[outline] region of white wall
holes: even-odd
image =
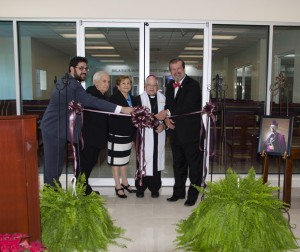
[[[32,0],[21,1],[19,0],[11,0],[9,1],[1,0],[0,17],[8,17],[12,18],[16,17],[33,18],[74,18],[113,19],[117,18],[124,19],[156,19],[179,20],[221,20],[244,21],[258,21],[281,22],[298,22],[299,18],[300,0],[281,1],[277,0],[254,0],[250,1],[232,0],[188,0],[184,1],[174,0],[154,0],[150,1],[138,0],[111,0],[107,1],[95,0],[80,1],[76,0],[54,0],[50,1]]]
[[[32,68],[32,83],[30,83],[33,92],[33,96],[28,99],[48,99],[50,96],[54,87],[54,83],[55,75],[59,79],[66,73],[68,72],[69,56],[55,49],[45,45],[38,41],[32,38],[31,43],[32,53],[30,57],[32,58],[32,65],[29,67]],[[38,80],[36,80],[36,70],[47,70],[47,90],[37,90],[40,86],[36,87]]]

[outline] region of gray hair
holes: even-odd
[[[94,82],[101,79],[103,75],[105,75],[109,76],[108,72],[104,71],[97,71],[93,76],[93,83],[96,83]]]

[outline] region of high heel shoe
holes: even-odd
[[[124,189],[130,193],[136,193],[137,191],[138,190],[128,188],[131,186],[129,184],[126,186],[122,184],[121,185],[123,188]]]
[[[120,198],[127,198],[127,195],[123,194],[120,194],[117,192],[122,191],[124,192],[124,188],[120,188],[120,189],[115,188],[116,195]]]

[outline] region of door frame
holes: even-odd
[[[77,54],[85,57],[85,28],[93,27],[132,28],[139,28],[139,34],[139,90],[140,94],[144,89],[144,83],[145,77],[149,75],[150,71],[150,32],[151,28],[168,28],[203,29],[204,38],[203,39],[203,66],[202,70],[203,74],[202,100],[202,108],[209,100],[209,89],[211,86],[211,66],[212,56],[211,52],[212,48],[212,22],[195,22],[191,23],[181,22],[171,22],[153,21],[149,22],[145,21],[123,22],[90,21],[79,21],[77,24]],[[92,186],[114,186],[114,179],[112,178],[90,178],[89,181]],[[174,178],[162,178],[162,186],[174,186]],[[209,158],[204,159],[205,165],[209,170]],[[134,185],[134,178],[127,178],[130,184]],[[206,115],[203,115],[203,120],[206,120]],[[83,83],[84,87],[85,83]],[[207,146],[208,150],[209,146]]]

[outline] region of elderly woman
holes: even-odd
[[[136,131],[130,117],[125,116],[109,115],[109,128],[108,151],[108,158],[107,160],[108,164],[112,166],[112,171],[115,182],[115,191],[117,196],[121,198],[127,198],[124,189],[131,194],[136,192],[129,184],[127,178],[127,165],[129,162],[131,152],[132,144],[134,137]],[[136,98],[130,95],[130,93],[132,86],[132,82],[129,76],[120,76],[117,80],[116,87],[117,87],[114,93],[110,98],[110,101],[116,104],[121,105],[125,107],[132,107],[137,106]],[[120,180],[120,173],[121,175],[121,183]]]

